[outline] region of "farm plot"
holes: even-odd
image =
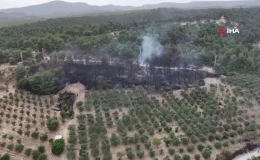
[[[256,99],[259,104],[260,100],[260,87],[259,85],[260,81],[260,77],[259,75],[243,74],[235,74],[235,75],[227,77],[227,80],[226,80],[228,83],[233,85],[236,86],[235,94],[237,97],[241,96],[245,103],[248,103],[248,105],[252,107],[253,105],[249,103],[250,101],[251,100],[254,98]],[[242,100],[241,102],[243,103]]]
[[[107,90],[91,90],[86,93],[86,98],[85,102],[78,103],[77,107],[81,114],[77,115],[78,125],[70,127],[70,136],[67,140],[71,142],[67,150],[74,154],[67,154],[67,159],[71,160],[74,158],[82,160],[93,159],[102,159],[106,160],[113,159],[162,159],[166,160],[171,159],[177,160],[202,159],[215,159],[217,154],[223,149],[232,149],[232,145],[243,143],[246,141],[255,140],[258,136],[257,132],[259,127],[255,117],[249,117],[247,112],[240,106],[239,98],[233,93],[234,87],[222,83],[215,85],[212,84],[208,87],[190,89],[189,91],[183,90],[177,98],[173,93],[164,93],[159,101],[156,96],[150,95],[147,91],[142,88],[136,88],[132,90],[117,89]]]
[[[0,136],[0,148],[1,146],[0,154],[7,153],[12,157],[10,158],[16,160],[31,159],[36,160],[40,159],[42,160],[47,159],[47,154],[50,159],[57,159],[52,156],[51,149],[51,143],[56,134],[60,134],[56,130],[57,126],[56,124],[63,121],[62,120],[59,113],[50,109],[55,103],[57,101],[55,96],[40,96],[34,95],[24,91],[15,90],[14,92],[3,92],[2,96],[0,99],[0,129],[1,127]],[[50,131],[50,129],[54,129],[54,131]]]

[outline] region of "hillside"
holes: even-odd
[[[63,15],[63,16],[71,14],[88,13],[100,12],[112,10],[113,11],[120,10],[124,10],[125,7],[120,7],[109,5],[105,6],[101,6],[89,5],[86,3],[79,3],[81,2],[73,3],[61,1],[54,1],[52,2],[46,3],[38,5],[30,6],[21,8],[17,8],[0,10],[0,12],[9,13],[13,13],[17,12],[22,13],[29,15],[48,16],[50,16],[54,14],[56,16]]]
[[[166,3],[152,4],[148,4],[141,6],[137,7],[129,6],[122,6],[110,5],[100,6],[90,5],[86,3],[73,3],[61,1],[54,1],[47,3],[19,8],[15,8],[7,9],[0,10],[0,13],[4,13],[10,17],[8,18],[12,18],[16,17],[9,14],[11,13],[17,15],[17,13],[22,13],[19,15],[23,15],[24,18],[28,18],[28,16],[49,17],[55,17],[72,15],[83,14],[106,12],[130,11],[135,10],[151,9],[162,8],[178,8],[185,9],[216,8],[221,8],[244,7],[253,7],[260,6],[260,1],[254,0],[248,1],[238,1],[234,2],[230,1],[220,1],[206,2],[198,1],[187,3]],[[1,16],[0,19],[1,21]]]

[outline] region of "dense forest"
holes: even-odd
[[[85,55],[105,55],[111,57],[117,57],[125,61],[133,60],[138,58],[144,35],[150,35],[156,38],[164,48],[162,64],[169,64],[172,66],[182,63],[190,63],[198,65],[206,65],[213,66],[216,55],[217,57],[217,72],[221,74],[226,74],[230,71],[249,72],[256,72],[260,66],[260,50],[253,46],[259,42],[260,32],[260,8],[236,8],[234,9],[214,9],[192,10],[168,9],[160,9],[130,12],[120,13],[108,15],[77,17],[72,17],[53,19],[17,26],[2,28],[0,30],[0,63],[10,62],[11,64],[15,64],[21,60],[20,55],[22,51],[24,60],[28,64],[32,64],[32,51],[44,51],[51,55],[57,52],[60,57],[64,57],[64,53],[68,51]],[[234,22],[238,24],[239,34],[233,34],[219,35],[217,31],[218,26],[215,22],[209,20],[218,20],[222,15],[226,20],[225,27],[235,27]],[[27,77],[34,76],[35,73],[42,74],[42,67],[36,65],[36,71],[32,72],[27,71]],[[180,22],[192,22],[197,20],[197,24],[180,25]],[[54,70],[45,74],[51,77],[55,75]],[[200,20],[207,20],[204,24]],[[196,60],[189,58],[196,57]]]

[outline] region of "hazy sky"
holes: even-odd
[[[145,4],[151,4],[163,2],[179,2],[179,3],[195,1],[196,0],[66,0],[64,1],[73,2],[85,2],[92,5],[105,5],[109,4],[120,5],[126,5],[139,6]],[[53,0],[0,0],[0,9],[8,8],[21,7],[32,5],[39,4],[52,1]],[[197,0],[200,1],[217,1],[215,0]],[[217,0],[219,1],[221,0]]]

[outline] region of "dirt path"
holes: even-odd
[[[84,102],[85,98],[85,86],[80,83],[77,83],[73,84],[67,84],[65,88],[61,91],[58,93],[69,92],[74,93],[76,96],[76,101],[75,99],[73,110],[74,108],[74,118],[70,120],[69,121],[66,125],[66,127],[63,127],[64,132],[63,130],[64,139],[66,140],[68,136],[68,131],[67,129],[69,125],[77,125],[77,118],[76,120],[77,115],[81,114],[80,113],[76,106],[76,103],[80,101]]]
[[[70,125],[74,125],[77,126],[77,118],[76,118],[80,113],[77,107],[76,108],[76,103],[80,101],[84,102],[85,100],[85,91],[86,89],[84,85],[80,83],[77,83],[73,84],[66,84],[65,88],[58,93],[69,92],[74,93],[76,96],[76,101],[75,99],[73,110],[74,108],[74,118],[67,121],[65,125],[61,128],[60,133],[62,133],[62,134],[64,138],[66,142],[69,135],[68,129],[67,129]],[[65,153],[60,158],[64,160],[66,160],[66,150]],[[75,148],[78,148],[76,145]],[[77,153],[76,155],[78,155]]]

